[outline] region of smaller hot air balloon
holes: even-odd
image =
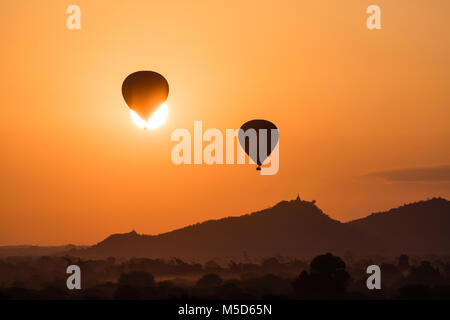
[[[139,71],[131,74],[125,79],[122,85],[122,93],[125,101],[131,110],[143,120],[144,124],[167,99],[169,91],[169,86],[167,80],[159,73],[151,71]]]
[[[240,145],[252,160],[258,165],[257,170],[261,170],[261,166],[262,164],[272,152],[278,143],[279,135],[278,128],[270,121],[260,119],[256,119],[244,123],[241,127],[238,136]]]

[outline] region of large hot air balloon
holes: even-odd
[[[261,170],[261,166],[262,164],[275,148],[278,142],[279,135],[277,127],[270,121],[260,119],[256,119],[244,123],[240,128],[238,137],[241,146],[253,161],[258,165],[257,170]],[[256,135],[256,141],[253,147],[250,144],[252,135]]]
[[[169,86],[167,80],[159,73],[151,71],[139,71],[131,74],[125,79],[122,85],[122,93],[125,101],[131,110],[141,117],[146,122],[152,115],[167,99],[169,91]]]

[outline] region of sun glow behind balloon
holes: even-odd
[[[168,107],[166,103],[163,103],[151,116],[148,120],[149,121],[146,121],[140,117],[137,113],[132,110],[131,111],[131,117],[135,124],[139,127],[143,129],[148,129],[150,130],[155,129],[161,126],[166,122],[168,115]]]

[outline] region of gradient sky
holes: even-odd
[[[333,218],[345,221],[413,201],[435,196],[450,197],[449,180],[423,179],[423,171],[450,164],[450,25],[448,0],[344,1],[204,1],[2,0],[0,15],[1,50],[0,179],[0,245],[25,244],[53,245],[71,243],[92,245],[112,233],[130,232],[134,227],[139,233],[156,234],[204,220],[252,212],[300,195],[304,199],[317,201],[318,206]],[[280,128],[280,172],[274,176],[261,176],[249,165],[177,166],[171,163],[170,152],[175,143],[170,141],[170,133],[177,128],[193,129],[193,120],[202,120],[204,128],[238,128],[246,121],[255,118],[269,119]],[[162,73],[170,82],[169,117],[165,125],[156,131],[142,131],[132,122],[120,88],[125,77],[136,70],[152,70]],[[369,31],[366,27],[366,7],[376,3],[381,7],[382,31]],[[69,32],[66,26],[68,4],[79,4],[82,15],[82,30]],[[393,170],[408,170],[414,174],[418,167],[422,178],[402,181],[378,178]]]

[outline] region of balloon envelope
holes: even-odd
[[[256,119],[247,122],[241,126],[238,136],[239,142],[241,146],[253,161],[258,164],[257,170],[259,170],[262,164],[275,148],[278,142],[279,135],[277,127],[270,121],[260,119]],[[252,142],[252,136],[254,137]],[[253,143],[253,148],[251,145]]]
[[[122,93],[125,101],[129,107],[139,115],[143,119],[147,121],[160,105],[166,101],[169,91],[169,86],[167,81],[161,74],[151,71],[139,71],[129,75],[124,81],[122,85]]]

